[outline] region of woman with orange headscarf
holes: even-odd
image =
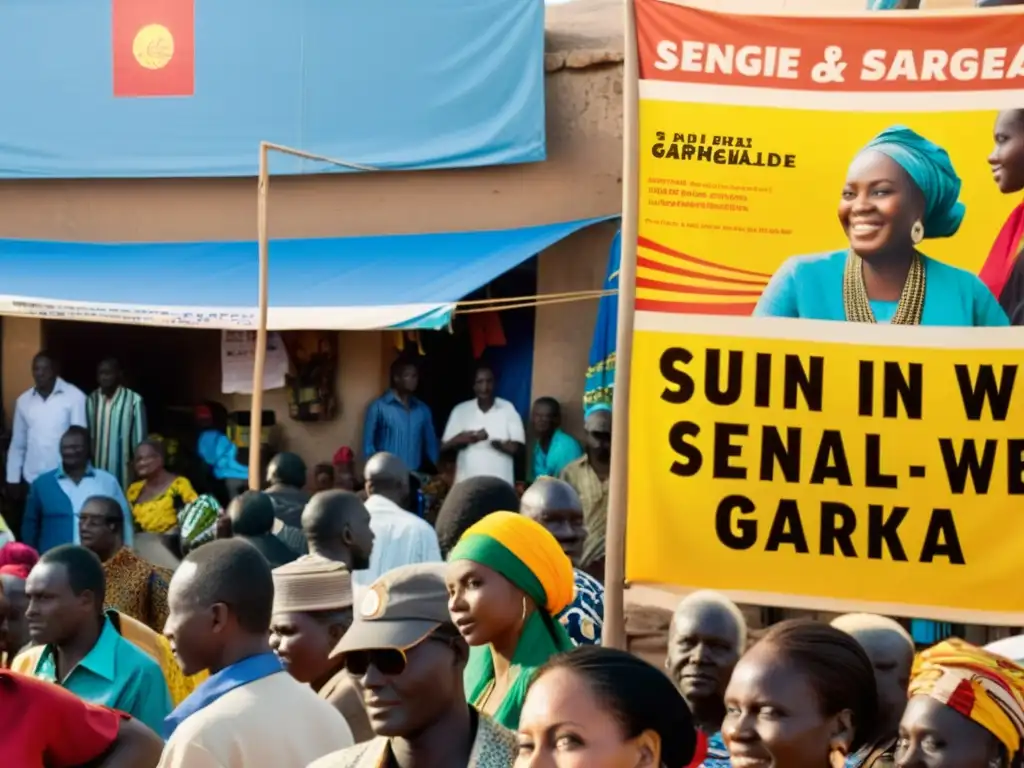
[[[953,637],[919,654],[915,662],[909,688],[910,698],[899,727],[899,738],[895,756],[897,766],[927,765],[931,768],[1007,768],[1019,760],[1024,732],[1024,668],[1011,661]]]
[[[556,616],[574,600],[574,574],[572,564],[553,535],[537,522],[516,512],[494,512],[467,529],[448,557],[449,610],[454,622],[471,649],[464,680],[469,702],[507,728],[516,729],[528,685],[534,672],[555,654],[573,649],[574,645]]]

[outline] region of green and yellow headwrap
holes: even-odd
[[[552,534],[539,523],[515,512],[499,511],[489,515],[467,529],[449,555],[449,561],[470,560],[489,567],[502,575],[524,592],[540,607],[553,616],[564,610],[574,600],[574,574],[572,564]]]

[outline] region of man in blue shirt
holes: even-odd
[[[414,396],[418,383],[418,369],[412,361],[398,359],[392,365],[390,371],[391,389],[371,403],[367,411],[364,427],[364,460],[380,452],[387,452],[400,457],[413,472],[422,468],[425,458],[436,466],[439,456],[439,446],[430,408]]]
[[[106,587],[102,565],[97,556],[83,546],[65,545],[47,552],[32,570],[26,583],[26,593],[29,600],[26,616],[32,641],[39,644],[16,657],[13,670],[60,685],[85,700],[125,712],[158,732],[171,709],[171,698],[159,663],[120,635],[103,611]]]
[[[132,546],[134,525],[130,509],[118,479],[108,472],[92,467],[89,461],[90,445],[88,431],[81,426],[71,426],[60,440],[61,467],[42,474],[31,484],[22,525],[22,540],[41,553],[60,545],[79,542],[78,516],[83,505],[92,496],[106,496],[117,501],[125,515],[125,546]]]
[[[545,396],[537,399],[533,406],[531,418],[533,432],[535,439],[532,448],[532,465],[528,480],[532,482],[542,476],[558,477],[563,469],[570,463],[583,455],[583,450],[576,440],[560,429],[561,419],[560,403],[554,398]]]

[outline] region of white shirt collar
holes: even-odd
[[[59,393],[63,393],[67,383],[59,376],[55,378],[55,382],[52,390],[50,396]],[[31,390],[31,394],[42,397],[37,388],[34,385]]]
[[[411,515],[412,513],[406,510],[391,500],[383,496],[374,494],[368,497],[366,502],[366,506],[371,513],[389,512],[406,514]]]

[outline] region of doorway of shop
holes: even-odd
[[[59,366],[59,374],[87,394],[97,388],[97,364],[109,357],[117,358],[124,372],[124,385],[142,395],[145,405],[149,432],[159,434],[169,441],[169,465],[197,481],[191,447],[195,444],[194,406],[220,391],[220,330],[169,328],[48,320],[43,323],[42,335],[44,346]]]
[[[419,355],[416,344],[405,340],[403,355],[416,360],[420,370],[419,396],[431,407],[438,436],[442,436],[449,416],[455,405],[472,398],[473,372],[478,363],[485,362],[493,368],[496,376],[496,395],[512,402],[528,427],[533,368],[535,309],[530,306],[487,314],[482,312],[456,313],[450,330],[421,332],[420,337],[423,354]],[[466,301],[535,295],[537,283],[537,259],[533,258],[499,277],[487,286],[466,297]],[[498,327],[505,343],[484,345],[480,339],[495,341],[494,331]],[[516,479],[524,478],[524,459],[520,455],[516,468]],[[488,335],[481,332],[485,325],[492,331]]]

